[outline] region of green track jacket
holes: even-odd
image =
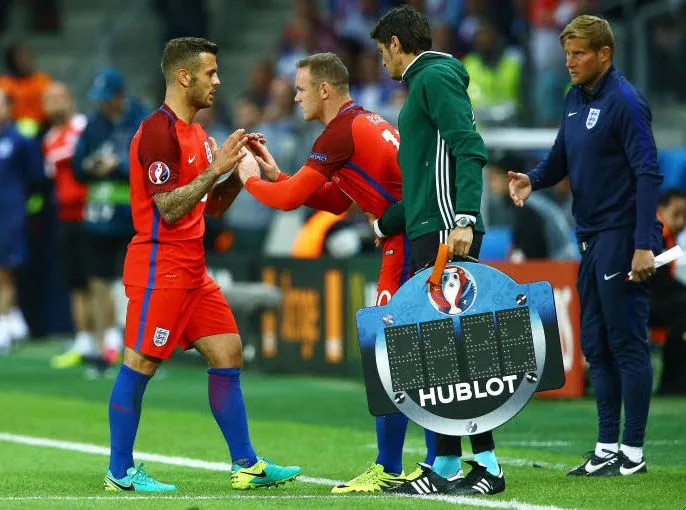
[[[406,69],[402,79],[408,84],[408,96],[399,115],[400,144],[398,158],[403,180],[402,187],[402,200],[390,207],[379,221],[378,228],[386,235],[405,230],[411,240],[429,233],[454,228],[456,214],[468,214],[478,218],[474,230],[484,232],[480,210],[482,190],[482,168],[487,161],[484,142],[476,128],[468,91],[469,77],[462,62],[448,54],[429,51],[421,54]]]

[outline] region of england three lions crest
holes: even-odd
[[[588,116],[586,120],[586,126],[589,130],[593,128],[596,124],[598,120],[600,112],[600,109],[590,108]]]
[[[441,313],[449,315],[456,315],[464,312],[472,306],[476,297],[477,292],[476,283],[472,275],[466,270],[458,266],[448,265],[444,269],[440,285],[429,284],[429,290],[428,294],[429,300],[435,309]]]

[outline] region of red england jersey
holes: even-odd
[[[164,104],[142,123],[130,146],[130,187],[133,222],[136,233],[128,246],[124,269],[123,284],[149,288],[196,288],[201,286],[206,274],[203,240],[205,225],[203,214],[206,207],[207,195],[188,213],[171,225],[164,221],[155,205],[152,195],[162,192],[169,192],[192,181],[205,170],[211,162],[212,157],[207,135],[197,123],[187,124],[178,118],[168,106]]]
[[[394,127],[377,114],[366,110],[352,101],[343,106],[338,114],[326,127],[314,144],[306,166],[316,169],[348,196],[364,211],[380,217],[388,206],[401,198],[402,179],[397,157],[400,136]]]
[[[78,139],[86,125],[87,119],[85,115],[77,114],[64,126],[50,128],[43,139],[43,150],[46,175],[55,180],[55,192],[58,208],[58,217],[61,222],[78,222],[82,220],[88,191],[87,186],[81,183],[75,179],[72,167],[72,160]]]

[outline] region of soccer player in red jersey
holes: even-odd
[[[326,127],[314,144],[310,157],[302,168],[291,177],[281,172],[265,145],[251,139],[249,146],[256,156],[249,155],[239,163],[238,171],[246,189],[262,203],[283,210],[290,210],[302,205],[340,215],[354,202],[365,212],[377,216],[401,198],[401,173],[397,162],[398,134],[394,127],[377,114],[366,110],[352,101],[348,91],[349,79],[347,68],[335,54],[323,53],[309,56],[297,64],[295,102],[301,106],[305,120],[322,122]],[[333,488],[333,493],[370,492],[393,488],[407,480],[402,468],[402,451],[408,420],[403,414],[376,417],[378,455],[376,461],[367,471],[345,484]],[[382,240],[382,263],[378,281],[376,305],[385,304],[409,276],[409,249],[407,237],[402,233]],[[426,464],[433,464],[435,434],[426,430],[427,452]],[[271,182],[260,180],[260,166]]]
[[[97,351],[94,334],[91,329],[91,297],[88,286],[88,276],[85,270],[88,254],[82,221],[84,216],[88,187],[76,180],[72,164],[77,142],[87,123],[86,115],[74,113],[72,97],[68,88],[64,83],[53,81],[47,88],[43,96],[43,108],[51,126],[44,136],[42,144],[46,175],[54,180],[55,198],[57,203],[58,221],[58,249],[61,273],[63,281],[70,292],[72,319],[76,335],[73,343],[67,351],[51,359],[51,365],[55,368],[66,368],[80,364],[83,356],[94,355]]]
[[[239,377],[242,360],[241,342],[233,315],[218,285],[207,276],[202,241],[205,228],[203,213],[208,205],[218,210],[227,207],[240,189],[235,175],[218,185],[218,180],[230,171],[247,152],[243,146],[250,138],[238,129],[219,148],[193,119],[198,110],[212,105],[219,83],[215,44],[200,38],[181,38],[168,41],[162,57],[162,68],[166,83],[165,103],[143,122],[132,141],[130,151],[130,183],[133,220],[136,233],[128,247],[123,279],[129,301],[126,320],[124,361],[113,387],[109,405],[111,448],[110,464],[104,483],[107,490],[172,491],[176,486],[158,482],[134,465],[132,451],[141,411],[142,397],[148,382],[164,359],[168,359],[177,345],[185,349],[193,347],[206,358],[210,367],[208,389],[211,410],[226,440],[232,459],[232,488],[240,489],[276,485],[295,478],[301,472],[298,466],[281,467],[257,457],[250,441]]]

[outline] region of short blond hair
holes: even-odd
[[[590,15],[580,15],[572,20],[564,29],[559,36],[560,43],[563,47],[566,39],[579,38],[588,40],[590,48],[596,52],[605,46],[610,47],[611,57],[614,55],[614,37],[610,25],[608,21],[599,17]]]

